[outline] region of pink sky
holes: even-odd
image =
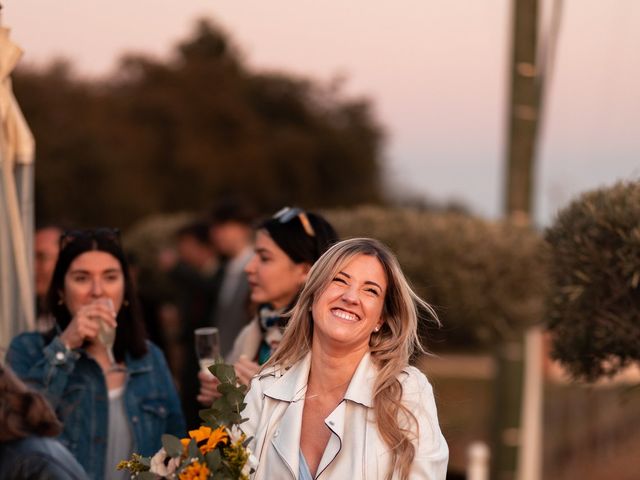
[[[122,51],[137,51],[165,57],[177,40],[187,37],[197,17],[212,17],[230,32],[254,68],[284,70],[326,81],[340,74],[347,78],[346,92],[373,98],[379,118],[390,134],[386,152],[389,185],[406,187],[439,200],[458,198],[483,216],[498,217],[501,203],[510,5],[509,0],[405,0],[401,2],[376,1],[300,0],[113,0],[106,2],[91,0],[4,0],[3,23],[12,28],[12,38],[26,50],[25,62],[41,64],[57,56],[68,57],[82,74],[99,75],[109,72]],[[549,98],[548,115],[539,155],[536,204],[538,221],[545,223],[576,193],[623,179],[640,179],[640,55],[640,2],[633,0],[565,0],[556,72]]]

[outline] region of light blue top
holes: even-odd
[[[299,454],[299,480],[313,480],[313,477],[310,472],[308,465],[304,456],[301,449],[300,449]]]

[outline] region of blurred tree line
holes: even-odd
[[[125,227],[138,218],[152,213],[204,209],[223,196],[241,195],[267,211],[292,203],[318,207],[347,206],[365,202],[378,204],[382,199],[381,175],[383,132],[373,115],[370,101],[360,98],[344,98],[336,81],[326,85],[283,73],[254,72],[248,68],[227,34],[213,23],[201,19],[191,37],[177,46],[171,60],[160,61],[141,55],[123,57],[116,74],[96,82],[75,77],[69,64],[60,61],[46,68],[23,68],[14,75],[14,89],[37,141],[36,206],[39,220],[62,220],[81,225],[116,225]]]

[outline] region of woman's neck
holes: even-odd
[[[368,350],[367,348],[353,351],[337,351],[321,346],[319,342],[312,342],[312,351],[310,372],[309,375],[308,388],[317,391],[328,390],[344,383],[345,385],[345,390],[360,362]]]

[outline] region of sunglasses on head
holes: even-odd
[[[284,207],[275,214],[272,218],[278,220],[280,224],[285,224],[297,217],[300,221],[306,234],[311,237],[315,237],[315,232],[311,223],[305,211],[299,208],[295,207]]]
[[[77,230],[68,230],[63,233],[60,238],[60,249],[63,249],[67,246],[79,240],[95,240],[111,242],[118,246],[121,246],[120,233],[120,229],[114,228],[100,227],[100,228]]]

